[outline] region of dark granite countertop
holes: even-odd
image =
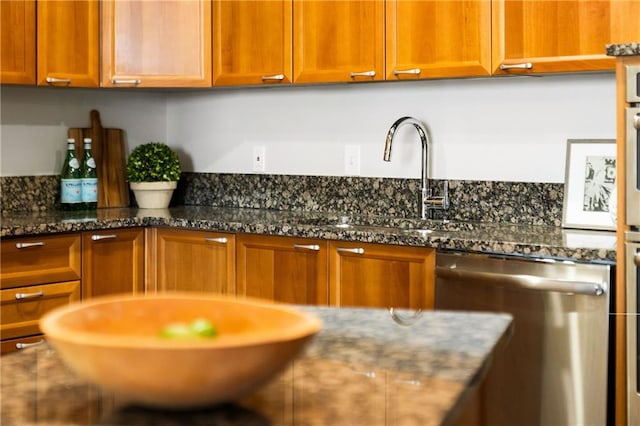
[[[135,406],[80,379],[61,362],[55,352],[45,344],[3,356],[1,374],[0,422],[3,426],[52,425],[226,425],[297,425],[376,424],[429,425],[449,424],[455,419],[490,366],[492,354],[508,342],[512,329],[510,315],[440,311],[424,311],[409,325],[401,325],[393,321],[387,310],[356,308],[322,308],[297,306],[320,315],[324,327],[300,358],[296,359],[283,373],[250,396],[231,403],[190,411],[165,411]],[[411,313],[400,311],[405,317]]]
[[[249,233],[403,245],[431,247],[441,250],[453,250],[548,258],[569,259],[578,261],[614,263],[616,258],[615,245],[615,231],[580,231],[548,226],[469,222],[435,221],[373,216],[342,216],[332,213],[190,206],[183,206],[163,210],[113,209],[101,209],[91,212],[72,212],[50,211],[28,214],[2,215],[0,237],[21,236],[142,226],[167,226],[187,229],[210,230],[237,233]],[[430,232],[411,231],[425,228]]]
[[[609,56],[629,56],[640,55],[640,42],[629,42],[631,43],[610,44],[606,46],[606,54]]]

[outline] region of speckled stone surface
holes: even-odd
[[[173,205],[184,205],[322,212],[340,212],[347,214],[413,218],[419,216],[419,195],[420,181],[416,179],[404,179],[273,175],[184,173],[173,201]],[[562,207],[564,188],[563,184],[477,181],[453,181],[449,182],[450,209],[445,212],[435,212],[434,218],[459,221],[502,222],[515,224],[560,226],[562,222]],[[34,212],[56,209],[57,205],[59,179],[56,175],[35,177],[0,177],[2,211],[4,215],[16,212]],[[443,181],[432,180],[431,184],[434,194],[440,194]]]
[[[508,344],[512,328],[509,315],[437,311],[424,312],[409,327],[395,323],[386,310],[368,309],[295,307],[316,313],[323,319],[323,328],[301,357],[294,361],[279,377],[247,397],[226,404],[189,411],[166,411],[133,405],[80,379],[66,367],[46,344],[2,357],[0,423],[4,426],[53,425],[194,425],[349,425],[356,424],[433,425],[448,424],[456,418],[490,366],[492,354]]]
[[[606,46],[606,54],[609,56],[627,56],[640,55],[640,42],[629,42],[631,43],[615,44],[610,44]]]
[[[571,259],[578,261],[615,263],[615,232],[568,230],[553,226],[521,225],[464,221],[420,220],[382,216],[345,215],[322,212],[287,211],[189,206],[182,206],[160,211],[129,209],[100,209],[90,214],[81,212],[67,213],[56,211],[8,215],[3,217],[0,230],[0,237],[24,236],[62,232],[87,231],[138,226],[167,226],[186,229],[211,230],[234,233],[248,233],[343,241],[354,241],[425,247],[430,247],[440,250],[451,250],[549,258]],[[428,228],[429,232],[415,231]]]

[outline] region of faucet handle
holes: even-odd
[[[423,201],[427,209],[435,209],[446,210],[449,208],[449,204],[448,187],[449,189],[448,181],[445,180],[443,184],[443,196],[432,196],[430,189],[428,194]]]

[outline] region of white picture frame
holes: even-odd
[[[616,143],[614,139],[597,139],[593,140],[567,140],[566,163],[562,226],[566,228],[583,229],[616,230],[615,211],[615,206],[611,206],[611,196],[616,190],[615,178],[616,174]]]

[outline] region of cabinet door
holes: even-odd
[[[322,305],[328,305],[327,252],[327,241],[319,240],[242,234],[237,236],[237,295],[262,298],[288,303]]]
[[[334,306],[347,306],[424,309],[432,309],[434,300],[435,266],[435,249],[426,248],[345,242],[330,242],[330,303]]]
[[[37,85],[49,85],[83,87],[99,87],[99,2],[91,0],[39,1],[37,5]]]
[[[81,294],[81,285],[79,280],[66,282],[7,289],[0,290],[0,301],[2,309],[0,315],[0,334],[2,339],[22,337],[41,333],[39,326],[39,321],[42,315],[55,308],[80,300]]]
[[[228,85],[244,85],[282,83],[292,83],[292,35],[291,0],[255,0],[251,1],[222,0],[213,2],[213,65],[214,71],[213,86]]]
[[[640,2],[623,0],[597,1],[493,0],[493,70],[494,74],[563,72],[574,71],[614,70],[616,59],[605,56],[605,45],[609,43],[622,43],[640,39]]]
[[[155,230],[155,249],[156,257],[153,262],[156,272],[155,283],[155,290],[160,291],[174,290],[187,291],[199,291],[235,294],[235,235],[216,232],[169,229],[160,228]]]
[[[2,263],[0,270],[0,288],[5,289],[40,284],[77,280],[81,279],[81,239],[79,234],[61,234],[59,235],[35,236],[12,238],[3,238],[0,243],[0,258]]]
[[[379,0],[349,0],[345,1],[293,0],[294,30],[294,83],[367,81],[384,79],[384,2]]]
[[[491,3],[484,0],[386,0],[386,80],[490,75],[491,70]]]
[[[34,0],[17,0],[13,1],[0,1],[0,84],[35,84],[36,78],[36,9]]]
[[[91,232],[83,232],[82,276],[83,292],[83,299],[109,294],[124,293],[135,293],[144,291],[144,230],[139,228],[128,228],[126,229],[116,229]]]
[[[101,2],[102,44],[102,87],[207,87],[211,85],[211,2],[207,0],[161,1],[127,0],[105,0]]]

